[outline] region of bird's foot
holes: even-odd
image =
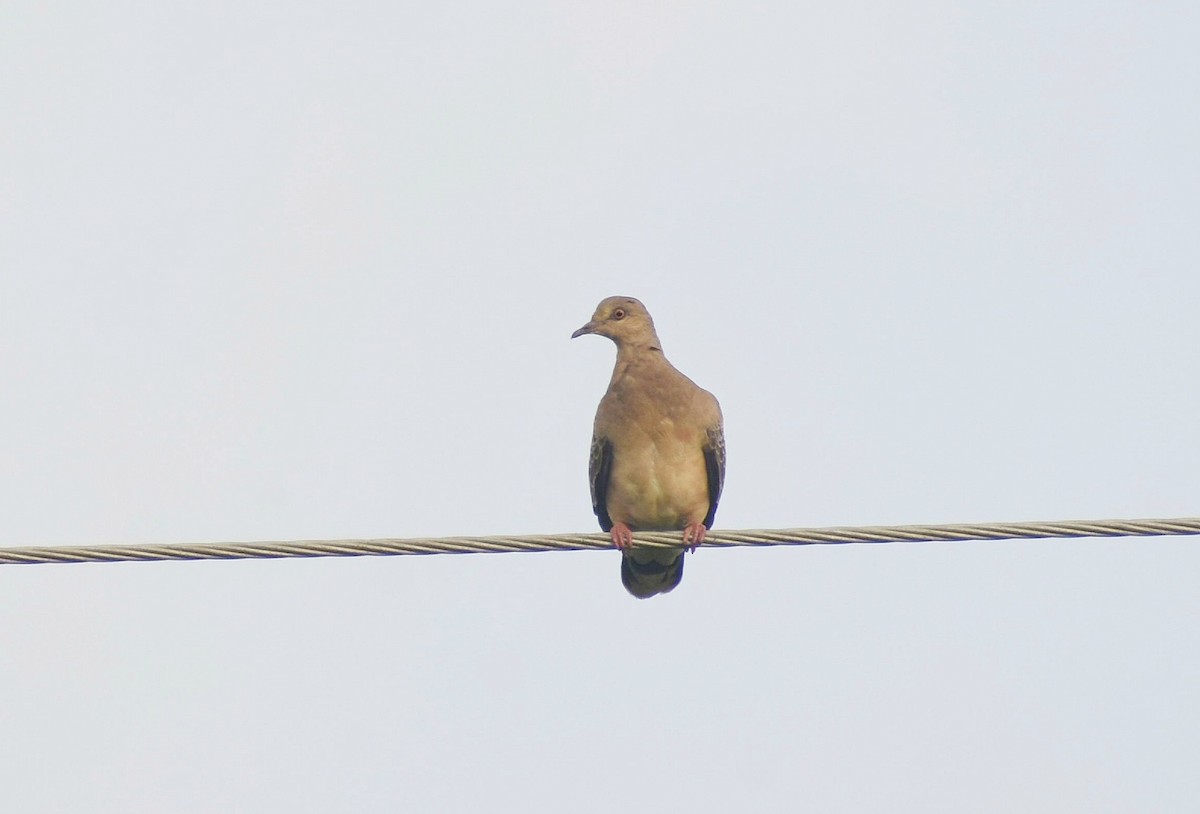
[[[694,523],[686,526],[683,530],[683,543],[689,552],[694,552],[698,546],[702,543],[706,535],[707,529],[702,523]]]
[[[632,532],[629,526],[623,523],[615,523],[610,531],[613,544],[617,549],[624,551],[631,549],[633,544]]]

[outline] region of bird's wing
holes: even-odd
[[[719,424],[707,430],[707,442],[704,447],[704,455],[706,466],[709,496],[710,500],[709,509],[704,521],[704,527],[711,529],[714,522],[719,501],[723,488],[726,464],[726,455],[723,425]]]
[[[607,492],[612,465],[613,453],[611,441],[595,433],[592,438],[589,461],[589,478],[593,509],[603,531],[611,531],[613,524],[607,509]]]

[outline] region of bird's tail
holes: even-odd
[[[680,583],[683,574],[684,556],[683,550],[658,548],[648,549],[635,548],[623,553],[621,571],[622,582],[629,593],[640,599],[670,592]]]

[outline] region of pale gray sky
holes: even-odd
[[[610,374],[611,344],[567,337],[608,294],[637,295],[652,310],[671,361],[722,400],[730,466],[719,528],[1199,515],[1200,13],[1194,3],[852,3],[470,3],[4,4],[0,37],[0,545],[523,533],[594,530],[585,477],[591,417]],[[1200,795],[1199,543],[1185,539],[700,550],[674,594],[639,603],[621,589],[615,552],[341,560],[4,567],[0,569],[0,779],[6,810],[23,812],[762,811],[1193,812]]]

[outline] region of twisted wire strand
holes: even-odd
[[[613,546],[608,534],[570,534],[538,535],[312,541],[277,541],[236,543],[0,547],[0,564],[27,564],[191,560],[261,559],[455,553],[487,553],[609,549]],[[1200,517],[1168,519],[917,525],[711,531],[702,547],[759,546],[870,543],[990,541],[1016,539],[1200,535]],[[647,547],[678,547],[681,543],[680,532],[638,532],[634,544]]]

